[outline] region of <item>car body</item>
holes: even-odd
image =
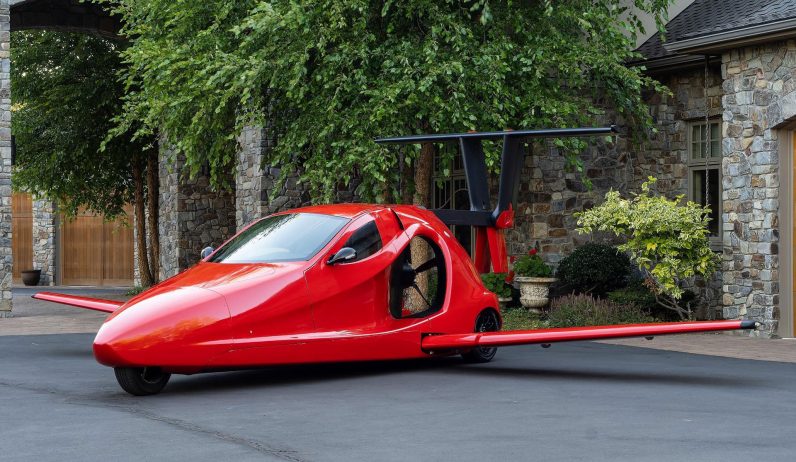
[[[504,231],[514,224],[513,204],[523,160],[522,144],[533,138],[606,135],[617,132],[615,127],[598,128],[554,129],[410,136],[380,140],[376,142],[405,144],[458,141],[467,177],[470,210],[432,210],[410,205],[345,204],[311,206],[278,213],[253,222],[216,250],[211,249],[195,266],[149,289],[125,303],[46,292],[37,293],[34,298],[111,313],[94,338],[94,355],[99,362],[113,368],[120,386],[134,396],[161,392],[172,373],[192,374],[198,372],[289,364],[404,359],[460,354],[469,362],[490,362],[500,346],[623,337],[650,337],[655,335],[756,328],[754,321],[737,320],[582,327],[500,332],[502,322],[497,297],[483,286],[480,273],[508,271]],[[482,143],[486,140],[503,140],[498,203],[492,210]],[[475,247],[472,258],[452,235],[448,225],[474,226]]]
[[[485,333],[498,330],[501,323],[497,297],[485,288],[470,257],[441,220],[433,212],[417,206],[395,205],[342,204],[306,207],[272,215],[252,223],[196,265],[123,303],[48,293],[37,293],[36,298],[111,312],[93,341],[96,360],[123,373],[135,372],[135,377],[157,382],[172,373],[192,374],[198,372],[289,364],[422,358],[434,355],[463,353],[476,362],[493,358],[496,346],[599,338],[689,332],[683,323],[628,326],[621,328],[587,328]],[[247,246],[268,247],[280,234],[283,240],[303,243],[301,255],[284,255],[283,249],[264,254]],[[426,280],[426,296],[413,296],[421,309],[406,308],[413,292],[424,293],[415,284],[417,275],[430,271],[433,279]],[[713,323],[693,323],[692,331],[738,329],[740,321]],[[346,248],[355,248],[356,257],[335,263],[332,258]],[[412,265],[412,250],[416,243],[429,259]],[[145,387],[126,386],[120,377],[121,386],[134,394],[150,394]],[[432,280],[438,285],[430,296]]]
[[[197,372],[204,369],[334,361],[378,360],[426,356],[420,346],[421,335],[432,332],[470,332],[481,309],[499,310],[495,294],[485,289],[466,252],[443,223],[427,210],[412,206],[326,205],[293,210],[273,217],[301,216],[319,220],[328,216],[340,218],[345,224],[314,255],[295,261],[226,263],[212,261],[222,248],[184,272],[159,284],[127,302],[111,315],[98,332],[94,345],[95,354],[99,362],[112,367],[157,365],[169,372]],[[405,250],[413,238],[429,239],[440,251],[445,265],[445,298],[442,306],[424,316],[395,318],[389,310],[390,269],[399,254]],[[356,232],[374,226],[381,241],[378,250],[364,258],[332,265],[327,260],[345,245]],[[247,230],[258,225],[256,221],[238,235],[246,235]]]

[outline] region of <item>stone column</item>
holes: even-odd
[[[260,127],[246,127],[238,139],[239,143],[238,162],[236,168],[236,221],[237,229],[241,229],[250,222],[262,217],[266,212],[268,205],[268,188],[264,187],[264,183],[269,183],[262,168],[263,158],[263,152],[270,147],[270,141],[266,135],[266,130]]]
[[[41,270],[41,276],[40,285],[55,285],[56,277],[56,266],[55,262],[56,254],[56,224],[57,216],[53,202],[45,200],[34,200],[32,205],[33,211],[33,222],[32,226],[33,242],[33,268]]]
[[[796,41],[790,40],[730,51],[722,56],[723,87],[725,92],[723,99],[723,224],[723,315],[728,318],[745,317],[763,323],[763,333],[774,332],[777,328],[779,304],[779,231],[780,197],[787,192],[780,189],[779,150],[778,128],[796,118],[796,84],[792,76],[796,73]]]
[[[0,0],[0,317],[6,317],[11,315],[12,303],[11,289],[12,277],[12,233],[11,200],[12,196],[11,183],[11,133],[10,124],[11,120],[10,69],[10,12],[8,0]]]
[[[278,179],[281,173],[279,168],[263,164],[268,150],[274,146],[274,139],[268,136],[269,128],[251,126],[244,129],[239,138],[238,161],[235,172],[235,201],[237,230],[257,219],[281,211],[311,204],[309,193],[298,181],[298,176],[295,172],[289,176],[279,190],[275,191]],[[353,193],[358,183],[355,179],[348,188],[337,192],[335,202],[349,202],[357,200]]]
[[[168,278],[193,265],[199,260],[201,251],[206,246],[218,246],[234,234],[236,228],[235,221],[235,191],[216,191],[211,188],[208,175],[201,173],[196,178],[188,178],[183,169],[184,159],[180,156],[174,156],[161,142],[160,181],[160,208],[159,225],[161,256],[161,280]],[[232,185],[232,177],[228,181]]]
[[[182,166],[177,160],[170,164],[172,156],[165,144],[160,142],[160,169],[159,173],[160,193],[159,203],[160,207],[159,218],[160,264],[160,280],[164,280],[175,275],[179,272],[178,255],[177,212],[179,172]]]

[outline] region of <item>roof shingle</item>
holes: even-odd
[[[766,24],[782,20],[796,18],[796,0],[696,0],[666,25],[666,42],[670,43],[681,40],[753,26]],[[663,48],[663,41],[660,33],[656,33],[636,50],[647,59],[654,59],[672,55]]]

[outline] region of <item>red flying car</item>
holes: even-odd
[[[285,364],[399,359],[461,354],[469,362],[490,362],[499,346],[622,337],[755,328],[753,321],[720,321],[629,325],[500,332],[501,318],[497,297],[483,286],[478,271],[505,271],[506,259],[502,230],[513,225],[510,193],[503,193],[517,180],[506,157],[522,155],[505,147],[520,146],[514,140],[539,135],[538,131],[448,135],[459,137],[465,162],[484,157],[468,151],[467,136],[504,138],[504,159],[499,205],[490,211],[479,174],[486,178],[485,168],[469,178],[472,209],[461,214],[450,211],[434,211],[415,206],[347,204],[306,207],[272,215],[252,223],[193,267],[124,303],[51,293],[37,293],[35,298],[111,313],[93,341],[97,361],[113,368],[121,388],[135,396],[160,393],[172,373],[190,374],[204,371],[238,369]],[[477,231],[474,263],[445,224],[470,223]],[[430,137],[409,137],[389,141],[416,142]]]

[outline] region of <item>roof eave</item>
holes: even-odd
[[[670,55],[658,58],[629,62],[628,65],[633,66],[643,66],[646,73],[654,73],[685,69],[697,67],[704,65],[704,56],[700,55],[690,55],[684,54],[682,55]]]
[[[752,26],[675,41],[664,44],[663,47],[670,53],[708,53],[727,49],[796,37],[796,18],[783,20],[760,25]]]

